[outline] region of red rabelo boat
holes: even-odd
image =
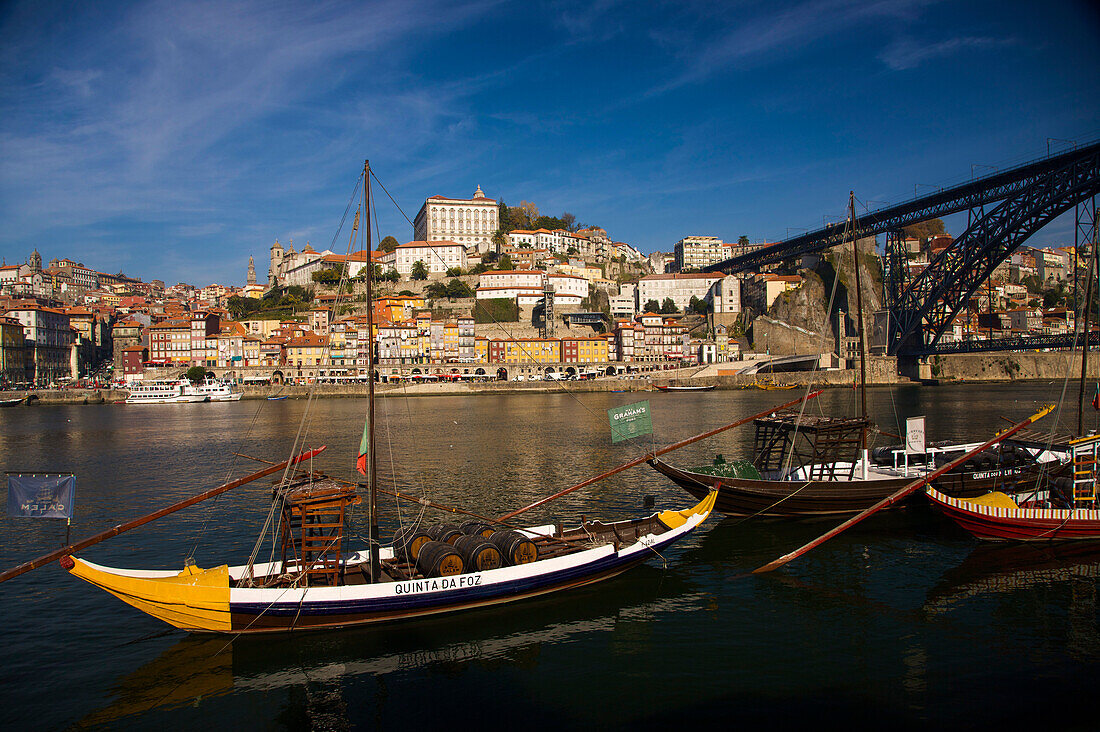
[[[1072,477],[1050,481],[1048,489],[1013,498],[1001,492],[992,492],[976,498],[951,497],[932,488],[926,489],[928,498],[937,509],[979,539],[998,541],[1008,540],[1021,541],[1090,540],[1100,539],[1100,511],[1097,507],[1098,481],[1097,460],[1100,455],[1100,434],[1071,441],[1073,468]]]

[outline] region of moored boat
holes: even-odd
[[[953,497],[931,487],[927,489],[927,497],[937,509],[979,539],[986,540],[1041,541],[1100,539],[1100,511],[1097,507],[1100,490],[1100,464],[1100,434],[1071,441],[1073,471],[1067,476],[1049,479],[1034,492],[1013,497],[999,491],[992,491],[975,498]]]
[[[673,385],[655,385],[655,388],[662,391],[675,392],[686,392],[709,391],[716,389],[716,385]]]
[[[679,468],[655,457],[649,461],[650,466],[699,499],[717,483],[719,492],[714,510],[732,516],[791,517],[854,514],[863,510],[975,445],[931,445],[923,455],[906,455],[904,448],[885,448],[861,457],[855,448],[866,423],[859,418],[828,418],[781,412],[754,421],[756,432],[753,459],[687,469]],[[936,479],[934,485],[949,496],[976,496],[998,489],[1014,492],[1031,490],[1053,470],[1057,475],[1066,470],[1066,453],[1052,445],[1050,450],[1019,441],[989,452]]]
[[[293,561],[206,569],[188,567],[179,572],[114,569],[75,558],[65,563],[72,574],[101,588],[129,604],[176,627],[190,631],[247,633],[343,627],[468,609],[509,602],[586,585],[615,576],[648,559],[687,534],[705,520],[713,507],[713,495],[683,511],[664,511],[639,519],[608,523],[592,521],[560,533],[553,525],[516,531],[535,545],[537,559],[488,569],[425,575],[392,547],[381,550],[382,580],[370,583],[370,553],[361,550],[339,560],[337,584],[317,587],[303,582],[302,568]],[[456,558],[445,541],[422,545],[421,553],[440,543],[447,557]]]
[[[13,407],[22,403],[27,397],[17,397],[19,398],[0,399],[0,408],[7,407]]]
[[[366,548],[349,552],[345,546],[348,509],[360,503],[355,483],[315,472],[313,459],[324,447],[299,453],[299,438],[310,417],[307,404],[291,458],[258,471],[35,559],[0,575],[1,582],[59,559],[63,568],[129,604],[182,630],[201,632],[249,633],[342,627],[417,617],[499,604],[579,587],[607,579],[653,557],[700,525],[714,509],[714,493],[683,510],[664,510],[639,518],[606,523],[582,518],[578,527],[564,530],[561,523],[519,529],[509,519],[557,497],[644,461],[643,457],[494,520],[380,487],[376,463],[375,380],[368,379],[367,415],[355,469],[365,477],[368,494]],[[223,564],[203,570],[188,562],[181,571],[117,569],[90,562],[73,554],[99,542],[273,473],[282,473],[273,488],[267,519],[248,561],[236,567]],[[381,492],[421,506],[477,519],[462,525],[402,523],[385,547],[379,530],[377,496]],[[370,227],[369,166],[365,165],[362,178],[368,252]],[[350,251],[359,229],[360,216],[357,212],[348,247]],[[367,373],[374,372],[374,351],[368,350]],[[269,544],[271,553],[265,563],[256,559]],[[373,326],[372,309],[368,308],[367,331]],[[365,299],[372,301],[369,277]]]
[[[238,401],[242,398],[243,392],[234,390],[229,382],[212,378],[208,376],[199,384],[194,387],[199,394],[205,394],[213,402]]]
[[[128,389],[128,395],[124,403],[133,404],[188,403],[210,401],[209,395],[202,393],[186,378],[176,380],[160,380],[138,383]]]

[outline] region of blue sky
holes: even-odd
[[[762,2],[436,2],[53,2],[4,3],[0,22],[0,256],[22,262],[36,246],[46,259],[67,256],[99,269],[168,282],[242,284],[249,253],[263,278],[273,239],[328,248],[365,157],[411,219],[428,195],[469,196],[476,186],[512,205],[528,199],[549,215],[567,211],[648,253],[693,233],[770,242],[843,213],[849,188],[871,206],[911,196],[917,184],[941,185],[1039,154],[1058,145],[1100,137],[1100,14],[1090,2],[929,2],[921,0]],[[410,241],[412,230],[393,206],[379,200],[380,232]],[[1072,241],[1072,221],[1063,216],[1033,239],[1038,244]]]

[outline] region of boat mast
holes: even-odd
[[[1077,435],[1082,437],[1084,433],[1085,386],[1087,375],[1087,365],[1090,342],[1090,314],[1093,289],[1093,285],[1098,275],[1094,276],[1097,260],[1097,225],[1095,207],[1094,203],[1093,218],[1093,227],[1090,246],[1090,255],[1087,266],[1086,275],[1086,289],[1084,303],[1084,310],[1083,331],[1084,339],[1081,363],[1081,372],[1079,392]],[[1074,269],[1076,274],[1076,263],[1077,253],[1075,248],[1074,257]]]
[[[364,164],[364,186],[365,238],[367,258],[366,296],[367,304],[367,331],[369,347],[367,353],[368,379],[368,480],[369,506],[369,546],[371,583],[380,582],[379,533],[377,511],[377,480],[375,438],[375,399],[374,376],[375,369],[374,346],[373,298],[372,287],[374,268],[372,253],[371,227],[370,174],[369,159]]]
[[[860,415],[863,421],[867,421],[866,384],[866,354],[863,318],[863,308],[858,246],[855,231],[854,192],[850,191],[850,196],[848,210],[848,225],[853,247],[856,297],[856,324],[859,342],[860,384]],[[867,433],[866,424],[861,430],[861,448],[865,451],[867,447]]]

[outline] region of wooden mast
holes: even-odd
[[[942,475],[965,463],[970,458],[999,443],[1053,411],[1054,405],[1048,405],[1032,416],[999,433],[989,440],[931,473],[917,479],[836,527],[796,550],[754,570],[753,574],[768,573],[799,557],[881,510],[895,504],[935,480]]]
[[[860,385],[860,415],[865,425],[861,430],[861,449],[865,451],[867,447],[867,429],[866,425],[867,415],[866,390],[866,354],[863,318],[863,309],[859,254],[855,229],[854,192],[850,191],[850,196],[848,210],[848,221],[849,233],[852,239],[854,262],[854,275],[856,294],[856,321],[859,343]]]
[[[374,381],[375,363],[374,349],[376,340],[374,335],[373,300],[372,284],[374,275],[373,248],[371,237],[370,160],[364,160],[365,239],[368,263],[366,282],[368,349],[367,359],[368,373],[368,483],[369,505],[369,548],[371,581],[375,583],[381,580],[381,572],[379,550],[380,536],[377,511],[377,479],[375,437],[375,385]]]
[[[1086,291],[1084,303],[1084,310],[1083,331],[1084,339],[1081,363],[1081,373],[1079,390],[1077,436],[1083,436],[1085,400],[1085,386],[1087,375],[1087,365],[1090,342],[1090,315],[1093,285],[1100,273],[1094,276],[1097,260],[1097,229],[1096,212],[1094,203],[1093,214],[1093,228],[1090,247],[1090,256],[1087,267],[1086,276]],[[1075,264],[1074,269],[1076,274],[1076,263],[1077,253],[1075,249],[1074,256]]]

